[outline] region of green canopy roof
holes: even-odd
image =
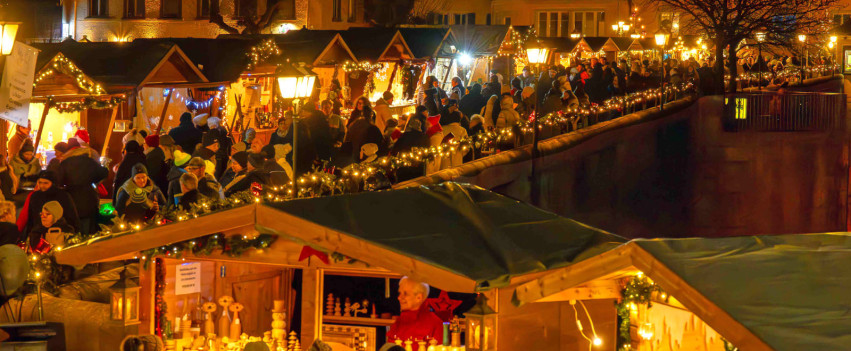
[[[623,238],[474,186],[451,183],[445,183],[434,186],[297,200],[268,205],[274,208],[342,233],[373,243],[390,250],[448,270],[476,281],[480,290],[505,285],[514,276],[560,267],[610,249],[624,242]]]
[[[717,239],[692,238],[688,239],[640,240],[634,241],[707,298],[775,350],[844,350],[851,346],[851,292],[851,233],[837,234],[816,234],[736,237]]]

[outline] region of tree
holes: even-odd
[[[415,0],[408,16],[408,22],[413,24],[428,23],[429,17],[443,11],[447,8],[448,2],[447,0]]]
[[[365,10],[367,21],[377,26],[390,27],[394,27],[400,24],[405,24],[408,20],[408,16],[414,5],[414,0],[367,0],[365,3]]]
[[[230,25],[225,22],[220,10],[221,0],[210,0],[210,17],[209,22],[215,24],[220,28],[230,34],[260,34],[260,32],[270,26],[281,8],[292,0],[266,0],[266,9],[264,13],[258,16],[255,12],[243,15],[237,22],[237,27],[244,27],[242,31]],[[237,7],[239,0],[234,0]]]
[[[738,75],[736,68],[737,59],[736,52],[737,46],[743,39],[752,38],[756,31],[766,31],[768,43],[790,47],[793,43],[793,39],[798,33],[815,34],[818,27],[822,29],[830,10],[837,5],[837,0],[659,0],[647,0],[651,3],[663,6],[682,13],[681,30],[704,33],[715,45],[715,81],[724,82],[724,49],[728,48],[727,65],[731,74],[730,81],[734,82]],[[736,84],[730,84],[728,91],[732,93],[736,92]],[[719,91],[723,91],[723,84],[719,84]]]

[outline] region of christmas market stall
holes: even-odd
[[[246,87],[242,97],[242,107],[244,116],[248,121],[238,122],[238,133],[251,125],[257,131],[263,130],[270,132],[276,128],[278,118],[282,117],[285,101],[281,99],[277,82],[277,66],[287,62],[309,68],[317,75],[319,90],[319,99],[326,99],[332,91],[336,94],[341,93],[348,100],[346,87],[348,83],[344,74],[339,74],[344,61],[357,62],[356,58],[338,31],[301,29],[290,31],[284,34],[244,36],[240,35],[220,35],[217,39],[246,39],[254,41],[256,46],[247,53],[251,59],[247,70],[241,74],[242,86]],[[337,79],[341,87],[332,87],[331,81]],[[240,94],[238,86],[232,94]]]
[[[847,292],[851,285],[851,270],[846,263],[851,257],[851,233],[831,233],[736,237],[712,239],[705,238],[634,240],[610,251],[554,271],[514,288],[512,309],[543,308],[557,302],[569,304],[578,311],[575,322],[561,325],[568,330],[578,328],[588,340],[584,345],[617,345],[618,350],[722,351],[729,350],[837,350],[846,348],[851,339],[847,332],[851,326],[843,311],[851,301]],[[602,336],[597,328],[582,312],[584,305],[606,303],[618,319],[617,337]],[[558,341],[557,335],[537,343],[518,338],[513,346],[550,345]],[[550,330],[547,335],[559,334],[559,330]]]
[[[128,324],[138,325],[137,333],[159,335],[176,350],[208,350],[212,341],[221,350],[238,350],[252,339],[282,347],[283,351],[306,347],[319,338],[338,350],[375,350],[386,340],[397,341],[385,331],[399,311],[395,290],[402,275],[433,286],[427,305],[445,321],[463,312],[465,320],[451,323],[447,337],[435,336],[434,344],[466,345],[466,350],[496,350],[503,337],[516,338],[515,332],[499,332],[501,319],[524,318],[501,314],[495,302],[501,300],[498,289],[532,280],[547,270],[557,269],[617,247],[625,239],[479,188],[452,183],[425,187],[284,201],[276,201],[274,191],[234,196],[224,204],[201,204],[190,211],[168,212],[147,227],[121,222],[110,228],[112,234],[91,239],[55,252],[60,264],[79,265],[92,262],[135,260],[141,265],[138,288],[125,292],[111,304]],[[466,330],[466,341],[460,340],[460,330]],[[464,350],[437,346],[436,350]],[[417,341],[397,340],[403,344]]]
[[[348,76],[349,85],[353,96],[366,96],[373,102],[379,99],[385,90],[393,93],[394,99],[391,109],[391,114],[398,115],[408,113],[413,113],[416,103],[413,97],[413,90],[406,92],[406,86],[414,87],[407,83],[413,76],[413,64],[414,55],[404,38],[397,29],[383,28],[351,28],[340,33],[345,42],[350,45],[353,53],[357,59],[357,63],[347,62],[343,64],[343,70]]]
[[[488,81],[491,70],[498,72],[503,78],[502,84],[508,85],[511,76],[513,61],[513,57],[507,54],[499,55],[504,47],[512,50],[512,27],[507,25],[456,25],[450,27],[450,34],[442,45],[438,54],[437,64],[433,74],[444,84],[443,88],[447,90],[451,89],[451,79],[456,76],[461,77],[466,85],[477,82],[482,84]]]
[[[642,49],[640,43],[635,39],[627,37],[612,37],[610,40],[611,46],[608,47],[615,49],[613,56],[619,60],[624,58],[628,63],[640,57]],[[611,60],[608,55],[607,59]]]
[[[549,60],[548,64],[560,64],[566,67],[573,67],[576,63],[576,52],[579,51],[581,46],[586,45],[580,38],[554,37],[549,37],[545,38],[537,38],[534,44],[544,48],[549,48],[553,54]]]
[[[398,29],[414,56],[414,63],[411,67],[410,79],[406,78],[408,73],[406,71],[403,78],[405,86],[406,99],[410,99],[414,98],[419,85],[423,83],[425,79],[436,67],[436,60],[443,44],[451,34],[449,28],[443,27],[403,27]]]
[[[188,98],[187,89],[201,87],[213,86],[176,44],[147,42],[118,43],[108,42],[78,42],[67,40],[57,44],[36,44],[41,51],[37,67],[33,103],[40,105],[30,109],[37,118],[31,119],[34,127],[45,125],[46,134],[40,131],[39,146],[45,149],[53,149],[47,143],[51,135],[57,143],[66,134],[72,136],[76,126],[86,129],[91,139],[89,144],[109,159],[119,160],[122,149],[121,137],[133,127],[153,131],[177,125],[180,114],[188,110],[187,104],[168,104],[178,93]]]

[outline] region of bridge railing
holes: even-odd
[[[798,92],[781,93],[773,92],[751,92],[725,95],[724,118],[724,130],[730,132],[754,131],[763,132],[792,132],[846,130],[847,125],[845,116],[846,102],[846,95],[838,93],[820,93]]]

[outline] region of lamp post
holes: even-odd
[[[756,64],[758,65],[758,79],[757,81],[759,89],[761,90],[761,80],[763,76],[763,72],[762,65],[759,60],[762,60],[762,43],[765,41],[766,35],[764,32],[760,31],[755,33],[755,38],[758,44],[758,56]]]
[[[613,32],[617,34],[617,36],[621,37],[626,33],[628,32],[631,26],[622,21],[618,21],[618,23],[612,25],[612,28]]]
[[[808,62],[807,58],[808,54],[806,47],[806,41],[807,37],[806,34],[799,34],[797,37],[802,46],[802,53],[804,56],[801,63],[802,67],[801,72],[801,81],[802,85],[805,78],[805,70],[807,66]]]
[[[531,200],[533,205],[538,205],[539,193],[538,182],[535,178],[536,174],[536,159],[539,155],[538,144],[539,135],[538,126],[539,117],[541,117],[541,102],[542,96],[538,96],[536,92],[535,101],[535,116],[532,122],[533,135],[532,150],[532,164],[531,177],[530,181],[532,188]],[[527,47],[527,57],[530,65],[540,65],[546,62],[550,49],[533,44]],[[542,69],[538,76],[535,86],[535,91],[542,91],[541,80]]]
[[[277,67],[276,74],[279,86],[279,90],[283,99],[289,99],[293,101],[293,146],[292,155],[293,183],[294,197],[298,197],[298,168],[297,164],[298,144],[299,107],[301,99],[305,99],[311,96],[316,79],[316,74],[305,67],[295,65],[288,62]]]
[[[670,37],[670,33],[669,33],[663,29],[659,29],[654,36],[656,44],[660,47],[661,59],[660,89],[663,95],[660,98],[660,110],[663,110],[665,94],[664,93],[665,72],[664,59],[664,49]]]
[[[834,66],[834,68],[832,68],[832,73],[836,75],[836,64],[838,60],[839,59],[837,54],[836,53],[836,48],[838,39],[838,35],[833,34],[831,36],[830,34],[828,46],[831,52],[832,58],[832,62]]]

